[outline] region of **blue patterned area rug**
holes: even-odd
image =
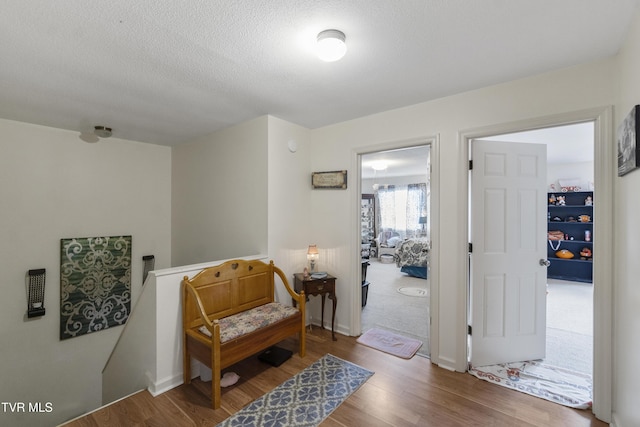
[[[267,427],[288,426],[304,427],[317,426],[327,417],[350,395],[369,379],[375,373],[355,364],[328,354],[317,361],[271,391],[251,403],[235,414],[218,425],[218,427],[244,426]]]

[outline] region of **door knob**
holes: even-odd
[[[539,263],[542,266],[549,267],[551,263],[549,260],[545,259],[541,259],[540,258]]]

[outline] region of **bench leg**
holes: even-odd
[[[305,357],[306,351],[306,330],[304,322],[304,317],[303,320],[301,331],[299,333],[299,353],[300,357]]]
[[[212,409],[216,409],[220,408],[221,400],[221,387],[220,383],[221,377],[220,370],[216,369],[212,371]]]
[[[186,333],[183,337],[183,376],[184,384],[191,384],[191,365],[190,356],[187,347],[187,338]]]
[[[212,349],[212,362],[211,366],[212,372],[212,408],[217,410],[220,406],[221,402],[221,386],[220,384],[221,380],[220,357],[220,350],[219,346],[214,345]]]

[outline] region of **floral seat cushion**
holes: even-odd
[[[298,313],[298,309],[273,302],[242,312],[223,318],[219,319],[220,331],[220,342],[223,343],[262,328]],[[199,328],[199,332],[211,337],[210,331],[204,325]]]

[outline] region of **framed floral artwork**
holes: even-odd
[[[62,340],[100,331],[112,327],[125,324],[131,309],[131,236],[112,236],[110,237],[97,237],[61,239],[60,301],[60,339]]]

